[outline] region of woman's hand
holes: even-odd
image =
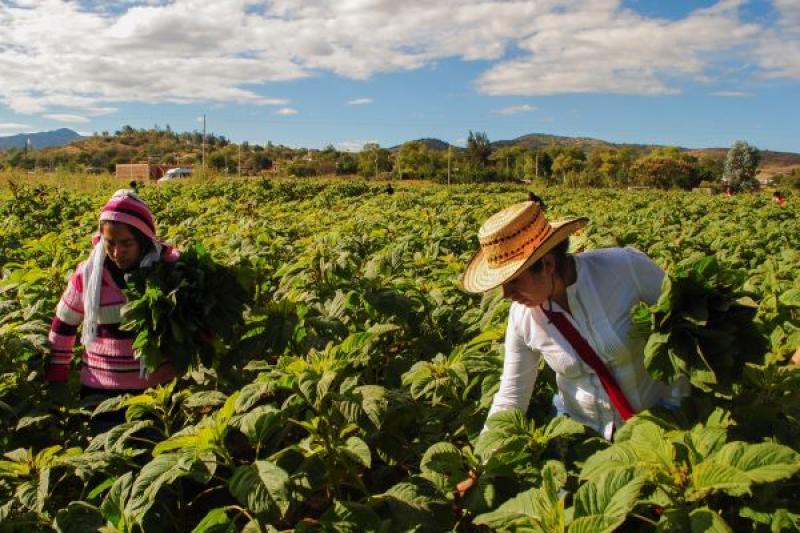
[[[472,488],[477,480],[477,475],[474,470],[470,470],[466,479],[460,482],[456,486],[456,492],[458,496],[463,498],[466,493]]]

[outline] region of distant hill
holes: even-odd
[[[449,144],[439,139],[431,138],[422,138],[407,142],[419,142],[425,145],[428,149],[441,150],[447,150]],[[388,149],[392,152],[398,151],[401,145],[396,145]]]
[[[533,150],[547,147],[551,145],[569,147],[578,147],[585,151],[589,151],[599,148],[616,149],[629,148],[636,152],[645,152],[657,147],[657,145],[636,144],[626,143],[612,143],[604,140],[587,137],[572,137],[538,133],[532,133],[510,140],[504,140],[493,142],[492,145],[495,149],[502,146],[521,146]]]
[[[0,136],[0,150],[5,150],[13,148],[24,148],[29,138],[33,149],[63,146],[72,142],[83,138],[79,133],[67,128],[60,129],[44,132],[26,133],[9,136]]]
[[[598,149],[619,149],[628,148],[640,155],[665,145],[658,145],[623,143],[614,143],[599,139],[587,137],[571,137],[537,133],[532,133],[509,140],[499,140],[491,143],[493,151],[501,147],[514,146],[520,146],[532,150],[542,149],[551,146],[577,147],[586,152]],[[760,172],[770,176],[781,173],[787,172],[796,167],[800,167],[800,154],[789,152],[779,152],[768,150],[761,150],[762,161],[759,168]],[[691,149],[680,147],[680,149],[698,157],[711,157],[717,159],[724,159],[729,148],[709,148]],[[447,150],[447,142],[432,138],[417,139],[430,149]],[[399,145],[390,149],[396,151]]]

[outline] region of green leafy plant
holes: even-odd
[[[665,278],[658,302],[652,308],[642,304],[633,311],[633,319],[639,330],[649,334],[645,348],[645,364],[652,377],[668,382],[674,382],[682,376],[687,376],[692,385],[704,391],[730,397],[733,392],[731,387],[741,376],[746,362],[762,362],[766,347],[753,322],[758,305],[735,288],[739,282],[734,274],[722,268],[713,256],[692,259],[677,265],[675,271]]]
[[[211,367],[218,363],[218,357],[223,351],[222,343],[230,343],[237,327],[242,325],[248,294],[234,269],[216,263],[201,245],[195,245],[181,255],[177,262],[171,264],[162,261],[149,268],[141,268],[127,276],[128,286],[126,290],[128,302],[122,309],[123,330],[137,332],[133,348],[149,372],[153,372],[166,362],[170,362],[179,374],[202,365]]]

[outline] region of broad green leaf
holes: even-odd
[[[796,531],[800,530],[800,514],[793,513],[784,508],[777,509],[767,512],[755,509],[751,507],[743,507],[738,514],[741,516],[747,518],[758,524],[762,524],[770,527],[770,531],[774,533],[778,533],[782,531]]]
[[[800,288],[793,288],[781,293],[779,299],[782,305],[798,308],[800,308]]]
[[[351,436],[346,440],[344,449],[346,450],[351,460],[369,469],[371,465],[371,454],[368,445],[361,439],[355,436]]]
[[[129,499],[126,505],[124,513],[140,522],[145,514],[155,502],[159,491],[163,487],[169,485],[179,478],[188,475],[190,471],[192,460],[184,455],[176,453],[157,455],[155,458],[143,467],[133,484]]]
[[[636,504],[645,479],[637,475],[634,469],[621,470],[610,470],[595,481],[589,481],[580,486],[574,496],[574,508],[573,521],[570,525],[569,532],[589,532],[612,531],[624,522],[625,518]]]
[[[251,464],[237,467],[228,483],[228,487],[232,495],[243,505],[248,509],[256,513],[273,513],[277,512],[278,516],[283,516],[287,511],[290,505],[289,482],[289,476],[285,471],[276,465],[266,460],[258,460]]]
[[[263,442],[278,430],[282,429],[284,421],[281,411],[270,405],[265,405],[257,407],[243,416],[239,420],[239,428],[252,444],[255,446]]]
[[[125,530],[122,526],[124,519],[125,508],[133,483],[133,472],[128,472],[116,480],[107,494],[104,499],[101,508],[104,517],[112,524],[120,530]]]
[[[617,442],[607,449],[599,451],[587,459],[583,466],[580,479],[596,479],[609,470],[620,468],[631,468],[644,469],[650,472],[654,472],[668,470],[673,464],[675,453],[673,445],[669,442],[663,429],[649,421],[639,422],[628,435],[628,440]]]
[[[447,475],[451,475],[454,473],[463,473],[463,463],[460,450],[452,444],[447,442],[440,442],[429,447],[424,454],[420,463],[420,470],[423,472],[434,472]]]
[[[559,468],[554,466],[542,469],[542,486],[524,491],[506,502],[493,512],[480,515],[473,521],[479,525],[487,525],[496,529],[548,533],[566,532],[566,517],[564,505],[564,495],[560,495],[561,484],[565,479],[563,466]]]
[[[387,389],[378,385],[363,385],[356,388],[355,392],[361,395],[362,401],[361,406],[364,412],[376,429],[380,430],[385,416],[389,406],[389,401],[387,395]]]
[[[582,424],[566,416],[557,416],[550,421],[544,429],[543,437],[548,441],[559,437],[580,435],[585,433],[585,426]]]
[[[691,491],[688,498],[694,501],[703,499],[709,494],[718,491],[723,491],[735,496],[742,496],[749,493],[751,481],[745,474],[733,466],[709,460],[694,467],[691,476]]]
[[[509,409],[494,414],[487,419],[485,431],[480,435],[475,445],[475,454],[485,460],[494,453],[502,451],[508,446],[514,444],[518,445],[521,438],[526,440],[532,436],[534,431],[534,423],[528,421],[524,413],[518,409]]]
[[[800,468],[800,456],[791,449],[785,446],[773,443],[748,444],[741,442],[732,442],[725,445],[713,458],[714,462],[731,465],[741,471],[754,483],[768,483],[778,481],[793,476]]]
[[[203,391],[192,394],[183,403],[184,406],[190,409],[195,409],[203,407],[217,407],[224,404],[227,398],[225,394],[219,391]]]
[[[182,435],[175,436],[160,442],[156,445],[152,452],[155,457],[175,450],[181,450],[187,448],[194,448],[198,447],[198,435],[196,434]]]
[[[451,505],[435,488],[429,481],[417,477],[413,477],[406,481],[402,482],[394,486],[384,493],[372,497],[388,504],[391,520],[391,531],[418,531],[435,532],[448,530],[452,524],[452,510]]]
[[[727,429],[719,427],[704,427],[698,425],[684,435],[683,442],[689,451],[689,459],[691,464],[697,465],[716,452],[724,445],[727,439]]]
[[[708,508],[702,508],[693,510],[689,515],[691,533],[698,533],[702,532],[713,533],[732,533],[732,530],[719,514]]]
[[[547,533],[544,528],[543,517],[537,515],[533,500],[540,497],[540,489],[532,488],[518,494],[504,503],[494,511],[477,516],[473,523],[480,525],[485,525],[500,531],[526,531]]]
[[[320,523],[326,531],[330,531],[340,533],[359,533],[384,531],[388,529],[388,524],[383,522],[375,511],[369,506],[361,503],[337,500],[320,519]]]
[[[192,533],[236,533],[237,529],[233,520],[228,517],[225,508],[216,508],[209,511],[196,527],[192,531]]]
[[[146,428],[153,427],[154,423],[150,420],[127,422],[114,427],[106,433],[104,448],[108,452],[122,453],[127,443],[128,439],[136,433]]]
[[[73,501],[57,512],[53,524],[54,529],[59,533],[83,533],[91,531],[96,531],[106,523],[106,521],[98,508],[82,501]]]

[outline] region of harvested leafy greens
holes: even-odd
[[[230,343],[236,330],[243,322],[243,314],[248,303],[248,292],[242,282],[243,271],[216,262],[202,245],[198,244],[185,251],[175,263],[158,262],[151,267],[141,268],[127,275],[126,294],[129,302],[122,309],[122,330],[137,332],[133,347],[136,354],[143,362],[149,372],[154,372],[165,362],[171,363],[178,374],[201,365],[214,367],[225,344]]]
[[[677,265],[676,269],[665,278],[659,300],[651,307],[642,304],[634,309],[633,320],[637,330],[649,334],[645,350],[645,364],[650,374],[656,379],[672,382],[682,375],[688,376],[692,386],[728,398],[732,392],[731,385],[740,379],[746,363],[760,363],[766,351],[766,345],[753,323],[758,304],[738,288],[740,282],[735,273],[721,268],[715,257],[707,256],[688,260]]]

